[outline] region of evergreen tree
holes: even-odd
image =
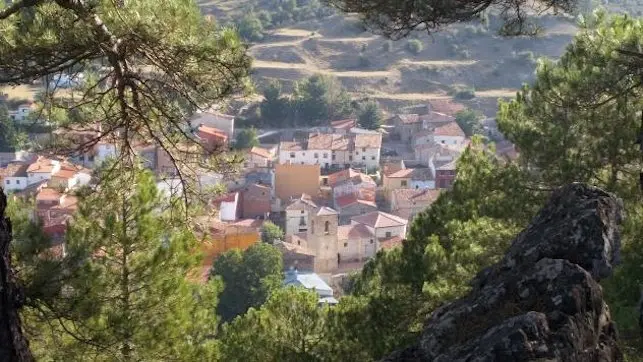
[[[362,105],[358,117],[358,123],[361,127],[366,129],[375,130],[379,129],[382,124],[383,117],[378,105],[376,101],[368,101]]]
[[[270,126],[276,127],[285,126],[287,121],[289,106],[288,99],[282,96],[282,90],[281,83],[275,80],[269,83],[266,87],[263,93],[264,99],[261,103],[260,107],[261,111],[261,117],[263,122]]]
[[[276,241],[281,240],[282,242],[284,237],[284,233],[281,228],[270,221],[265,221],[262,227],[262,232],[261,236],[264,243],[272,244]]]
[[[482,116],[480,114],[470,109],[466,109],[456,113],[455,118],[457,123],[464,132],[467,137],[471,137],[475,134],[480,134],[482,130],[479,120]]]
[[[248,149],[259,145],[259,142],[256,128],[246,128],[239,130],[235,139],[235,143],[234,145],[236,149]]]
[[[316,74],[302,81],[296,83],[293,96],[295,117],[305,125],[315,126],[331,119],[339,119],[348,116],[352,111],[350,97],[346,91],[336,79],[329,76]]]
[[[67,252],[65,267],[65,281],[59,294],[52,304],[40,304],[26,320],[47,321],[40,327],[50,334],[41,340],[32,340],[35,349],[45,354],[40,358],[70,361],[84,361],[89,358],[100,361],[178,360],[214,360],[217,355],[217,343],[212,337],[218,322],[214,312],[218,286],[214,281],[202,287],[187,280],[198,265],[198,261],[193,255],[196,244],[195,236],[176,218],[181,212],[159,194],[152,175],[148,172],[139,170],[132,173],[122,173],[101,184],[101,194],[93,193],[82,200],[78,211],[68,229],[65,243]]]
[[[283,263],[281,254],[274,246],[264,243],[256,243],[243,252],[238,249],[228,251],[217,258],[214,263],[210,272],[211,278],[219,279],[223,282],[224,286],[218,307],[218,313],[224,321],[229,321],[253,307],[258,308],[267,300],[271,292],[280,287],[283,282]]]

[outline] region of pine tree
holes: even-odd
[[[124,173],[103,183],[100,192],[91,194],[80,203],[79,211],[70,225],[66,237],[67,259],[75,263],[67,263],[65,282],[60,294],[51,305],[42,306],[28,320],[46,320],[47,324],[41,325],[51,333],[43,338],[44,343],[58,344],[33,347],[45,354],[39,357],[70,361],[91,359],[100,361],[181,360],[215,360],[217,353],[217,344],[213,338],[217,325],[215,311],[218,286],[215,282],[202,286],[190,282],[188,278],[199,263],[194,254],[196,239],[177,217],[179,213],[157,191],[153,177],[149,172],[137,170],[133,173]]]
[[[375,130],[379,129],[382,123],[383,119],[382,114],[377,103],[374,101],[369,101],[362,105],[358,117],[358,122],[359,126],[366,129]]]

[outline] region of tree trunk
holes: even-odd
[[[0,361],[12,361],[21,362],[34,361],[33,357],[30,352],[27,340],[22,334],[21,322],[18,311],[24,302],[22,292],[15,284],[13,273],[11,269],[10,243],[12,238],[12,233],[10,220],[4,216],[6,205],[6,197],[0,187]]]

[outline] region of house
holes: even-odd
[[[293,164],[313,165],[316,164],[327,169],[332,166],[346,168],[353,166],[363,166],[369,168],[379,167],[382,136],[378,133],[372,134],[368,133],[364,134],[335,134],[311,133],[308,137],[307,141],[285,142],[281,142],[279,146],[279,163],[284,164],[288,163]]]
[[[305,247],[290,242],[276,241],[273,245],[281,252],[282,256],[283,264],[286,269],[294,268],[300,271],[313,271],[314,267],[315,253],[311,250]]]
[[[339,264],[337,249],[337,243],[338,213],[333,209],[323,206],[317,206],[307,195],[303,195],[300,198],[294,201],[286,209],[286,242],[307,248],[315,254],[314,265],[314,271],[325,273],[335,271]]]
[[[407,168],[388,175],[383,175],[383,189],[389,193],[391,190],[408,188],[415,189],[435,189],[435,177],[431,168],[417,167],[419,168]]]
[[[52,175],[60,170],[60,161],[50,159],[40,156],[37,160],[29,165],[26,171],[27,172],[28,182],[29,185],[36,183],[40,181],[47,180],[51,179]]]
[[[36,196],[36,214],[42,223],[43,231],[51,238],[54,243],[60,243],[64,240],[64,236],[67,230],[68,223],[72,218],[78,207],[78,200],[75,196],[68,194],[63,194],[50,188],[42,188]]]
[[[377,185],[373,179],[368,175],[351,168],[331,174],[328,177],[327,185],[333,189],[333,196],[338,197],[348,195],[358,195],[362,189],[366,189],[375,191]]]
[[[381,167],[383,176],[384,175],[389,175],[406,168],[405,164],[403,160],[388,160],[390,161],[383,162]]]
[[[203,254],[203,267],[209,269],[212,265],[215,258],[229,250],[234,249],[244,250],[248,248],[252,245],[261,241],[261,235],[258,227],[253,224],[249,225],[245,222],[235,223],[225,223],[211,219],[205,218],[197,221],[197,232],[204,235],[204,241],[201,246],[201,250]]]
[[[377,245],[375,250],[379,250],[379,240],[386,239],[396,236],[404,238],[406,234],[408,222],[407,220],[400,217],[379,211],[353,217],[351,221],[352,224],[363,224],[375,237]]]
[[[338,226],[338,250],[340,262],[355,262],[362,261],[374,257],[377,251],[376,247],[375,236],[365,225],[357,223],[347,225]]]
[[[16,109],[9,110],[8,114],[10,119],[18,123],[23,123],[28,120],[30,114],[33,108],[33,102],[29,101],[18,105]]]
[[[272,191],[270,187],[258,184],[250,184],[242,189],[241,194],[242,201],[241,214],[243,218],[255,219],[258,218],[263,219],[267,217],[271,210],[271,195]]]
[[[335,206],[340,216],[340,224],[350,223],[351,217],[379,210],[375,200],[375,194],[374,192],[367,197],[362,197],[359,195],[350,195],[350,194],[338,197],[334,199]]]
[[[235,117],[233,116],[227,115],[211,110],[207,111],[198,111],[191,117],[189,121],[191,125],[195,128],[203,125],[203,126],[215,128],[223,132],[230,140],[234,134],[234,129]]]
[[[421,164],[435,170],[435,164],[438,163],[450,162],[454,160],[457,160],[467,147],[467,143],[466,140],[463,144],[457,145],[452,145],[440,144],[433,142],[426,144],[418,145],[414,148],[415,160]]]
[[[7,192],[24,190],[28,185],[28,177],[27,170],[29,165],[25,163],[21,163],[11,163],[4,167],[5,168],[0,168],[0,186]]]
[[[410,221],[419,213],[431,206],[432,203],[436,201],[440,193],[440,190],[422,189],[397,189],[392,191],[391,198],[391,213],[395,215]]]
[[[436,167],[436,184],[438,188],[442,189],[446,189],[450,188],[455,180],[456,176],[456,162],[455,160]]]
[[[459,125],[455,122],[450,122],[446,124],[433,129],[433,141],[438,144],[455,145],[460,145],[464,144],[466,137],[464,132]]]
[[[195,132],[196,136],[204,147],[209,151],[219,150],[225,147],[228,143],[228,136],[225,131],[221,130],[217,128],[211,127],[204,125],[199,125]]]
[[[339,302],[333,296],[333,289],[326,283],[315,273],[306,273],[298,272],[297,269],[290,269],[285,274],[284,286],[291,286],[302,287],[308,290],[316,292],[319,297],[319,304],[325,304],[334,305]]]
[[[60,168],[57,172],[53,173],[50,180],[48,184],[50,187],[61,188],[67,190],[71,189],[81,183],[85,184],[89,183],[87,176],[88,171],[86,169],[81,173],[82,168],[76,166],[68,162],[62,162]],[[89,175],[90,180],[92,175]]]
[[[293,197],[297,197],[303,194],[307,194],[315,197],[319,194],[320,182],[320,169],[319,165],[280,164],[279,164],[276,163],[274,173],[274,183],[275,197],[285,203]]]
[[[272,167],[273,159],[273,155],[271,151],[267,149],[259,147],[253,147],[247,151],[244,161],[244,169],[255,168],[268,168]]]
[[[393,126],[393,134],[398,137],[401,141],[408,142],[413,142],[414,137],[423,130],[427,130],[434,129],[455,121],[454,117],[450,115],[433,111],[430,111],[425,114],[398,114],[388,119],[386,123]]]
[[[227,194],[220,196],[214,199],[211,203],[213,206],[218,208],[220,221],[233,221],[238,220],[240,203],[239,202],[239,192],[232,192]]]

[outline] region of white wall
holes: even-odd
[[[310,228],[309,217],[308,212],[304,210],[302,214],[301,210],[286,210],[286,229],[285,231],[286,235],[290,235],[295,234],[300,232],[300,222],[302,216],[304,219],[306,226],[301,226],[302,230]]]
[[[303,164],[310,165],[319,164],[323,167],[325,163],[332,164],[331,158],[332,158],[330,150],[317,150],[295,151],[291,151],[279,150],[279,164],[285,164],[289,162],[293,164]],[[293,158],[291,157],[291,153],[294,153],[295,157]],[[314,158],[315,154],[317,154],[318,158]],[[326,154],[328,158],[324,158],[324,154]]]
[[[107,159],[112,158],[116,156],[116,146],[112,144],[104,143],[99,143],[101,144],[97,144],[97,153],[95,157],[94,162],[95,164],[99,164]]]
[[[413,189],[436,189],[435,180],[424,180],[426,181],[418,180],[411,180],[409,187]]]
[[[454,145],[458,145],[464,143],[465,138],[461,136],[442,136],[434,135],[434,142],[439,144]]]
[[[392,233],[390,237],[396,236],[405,237],[406,233],[406,225],[404,226],[399,226],[382,228],[378,228],[375,230],[375,234],[377,238],[387,238],[386,233],[388,232]]]
[[[76,174],[75,177],[77,180],[77,184],[80,186],[84,186],[89,184],[91,180],[91,174],[89,174],[84,172],[80,172]]]
[[[5,191],[17,191],[25,189],[28,185],[28,178],[26,177],[6,177],[3,183],[2,187],[3,187]]]
[[[219,211],[219,217],[221,221],[236,221],[237,217],[238,193],[235,192],[234,201],[230,202],[225,201],[221,203]]]

